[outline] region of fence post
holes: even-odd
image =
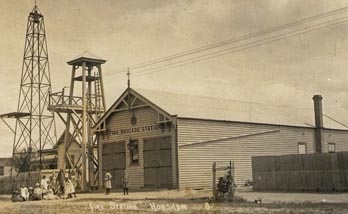
[[[214,162],[212,167],[213,175],[213,199],[215,202],[216,198],[216,162]]]
[[[233,164],[231,160],[230,159],[229,168],[229,172],[228,170],[230,180],[229,199],[232,200],[234,199],[234,189],[235,191],[234,186],[234,161]]]

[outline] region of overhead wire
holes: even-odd
[[[345,124],[329,116],[325,114],[322,115],[333,121],[347,128],[348,128],[348,125]]]
[[[324,28],[340,24],[348,21],[347,16],[336,19],[310,26],[305,27],[297,30],[279,34],[269,37],[244,44],[228,48],[213,52],[207,53],[203,55],[196,56],[167,64],[154,68],[147,69],[136,72],[133,72],[133,74],[137,74],[136,78],[137,77],[153,73],[158,72],[172,68],[179,67],[186,65],[192,64],[197,62],[209,59],[236,52],[256,47],[274,42],[302,34],[310,32]]]
[[[176,62],[170,63],[163,66],[151,69],[148,69],[136,72],[137,76],[138,77],[143,75],[141,74],[148,74],[157,72],[165,70],[172,68],[179,67],[186,65],[191,64],[205,60],[221,56],[235,52],[252,48],[271,43],[284,39],[310,32],[324,28],[332,26],[343,23],[348,21],[348,15],[346,17],[324,23],[329,25],[323,25],[323,23],[298,30],[281,34],[267,38],[259,40],[245,44],[230,48],[228,48],[218,51],[213,52],[183,60]],[[344,20],[339,22],[334,22],[339,20]],[[308,30],[304,30],[312,28],[314,29]],[[315,27],[317,26],[321,26],[322,27]],[[330,24],[331,22],[335,23]]]
[[[111,72],[107,72],[102,75],[104,76],[108,76],[117,74],[122,73],[126,71],[127,71],[128,67],[123,67],[125,68],[118,68],[118,69]]]
[[[137,75],[137,77],[170,69],[170,68],[179,67],[186,65],[232,53],[256,47],[274,42],[302,34],[325,28],[344,23],[348,21],[348,15],[340,18],[305,27],[297,30],[279,34],[273,36],[248,43],[201,55],[167,64],[159,67],[142,70],[132,73]],[[180,58],[227,45],[249,39],[257,36],[259,37],[265,35],[291,27],[320,19],[345,12],[348,8],[348,7],[347,7],[296,21],[281,25],[275,27],[228,40],[183,52],[165,57],[123,68],[115,72],[109,73],[106,75],[111,75],[125,72],[127,68],[135,69],[134,70],[152,65],[170,61],[176,59]],[[333,118],[323,114],[324,116],[341,125],[348,128],[348,126],[338,121]],[[276,106],[265,104],[269,106],[288,108],[288,106]],[[297,109],[312,110],[308,108],[295,108]]]
[[[129,67],[130,69],[134,70],[156,64],[168,61],[197,53],[219,47],[251,38],[253,37],[260,36],[284,29],[294,26],[299,25],[321,19],[331,16],[347,12],[348,7],[342,8],[327,12],[317,15],[298,20],[277,26],[264,30],[258,32],[245,35],[235,38],[227,40],[213,44],[190,50],[179,53],[165,57],[134,65]],[[124,72],[128,67],[125,67],[120,69],[113,72],[108,73],[104,75],[111,75]]]

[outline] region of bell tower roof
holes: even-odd
[[[76,65],[81,66],[83,62],[85,62],[89,65],[93,66],[103,64],[107,61],[99,57],[87,51],[86,51],[84,52],[73,59],[67,62],[67,64],[72,65]]]

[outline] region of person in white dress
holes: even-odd
[[[28,188],[24,185],[26,184],[23,184],[20,190],[20,195],[24,201],[28,201],[29,199],[29,193]]]
[[[43,198],[46,193],[47,193],[48,183],[49,182],[45,175],[44,175],[41,181],[41,187]]]
[[[109,170],[107,170],[105,174],[104,180],[105,180],[106,193],[104,194],[109,195],[110,193],[110,191],[112,187],[111,183],[111,179],[112,177]]]
[[[72,182],[69,178],[66,178],[65,183],[65,194],[67,194],[67,198],[72,198],[72,195],[74,195],[76,199],[76,195],[74,186]]]
[[[47,194],[45,196],[46,201],[47,200],[57,199],[59,198],[55,195],[54,194],[53,190],[50,185],[48,185]]]

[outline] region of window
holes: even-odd
[[[298,154],[306,154],[307,152],[307,147],[306,143],[302,142],[298,143]]]
[[[3,176],[4,174],[4,167],[2,166],[0,166],[0,176]]]
[[[129,146],[130,154],[130,159],[131,157],[130,163],[133,164],[138,164],[139,162],[139,156],[138,141],[136,140],[131,140],[128,146]]]
[[[335,152],[335,143],[328,143],[328,152],[331,153]]]

